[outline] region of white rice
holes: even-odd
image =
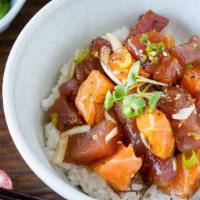
[[[53,89],[52,87],[50,95],[47,98],[42,101],[42,107],[44,111],[47,111],[50,106],[53,105],[54,101],[59,97],[59,93],[58,88],[61,84],[68,80],[69,72],[69,70],[68,70],[72,64],[73,60],[72,59],[70,60],[66,63],[65,63],[61,69],[60,74],[60,76],[58,80],[57,84]]]
[[[86,167],[68,163],[62,163],[58,166],[54,166],[60,176],[62,177],[71,185],[79,188],[90,196],[95,198],[99,200],[179,200],[179,198],[166,195],[159,191],[155,185],[153,185],[146,190],[144,189],[147,187],[140,183],[133,183],[127,192],[122,192],[118,194],[108,185],[106,181],[105,181],[94,172]],[[44,128],[45,136],[45,149],[48,160],[51,162],[55,156],[57,144],[59,140],[60,134],[58,130],[50,123],[47,123]],[[47,98],[42,101],[42,107],[44,111],[47,111],[48,109],[54,102],[59,96],[58,87],[69,78],[70,70],[68,70],[73,63],[73,58],[63,65],[63,66],[60,72],[60,76],[56,86],[52,89],[50,94]],[[114,32],[114,33],[121,41],[125,39],[129,32],[129,28],[124,27]],[[200,190],[194,194],[191,200],[200,200]],[[135,192],[139,190],[141,192]]]

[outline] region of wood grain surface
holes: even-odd
[[[14,189],[42,197],[48,200],[62,200],[62,198],[41,182],[39,178],[33,173],[25,163],[19,154],[11,138],[8,130],[6,124],[3,109],[2,96],[1,94],[0,103],[0,168],[6,171],[10,176],[13,182]],[[8,29],[4,33],[0,34],[0,88],[2,92],[2,86],[3,74],[7,58],[9,54],[10,50],[18,35],[22,29],[25,25],[36,12],[48,2],[47,0],[27,0],[26,4]]]

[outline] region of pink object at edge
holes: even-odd
[[[11,189],[13,189],[12,182],[10,178],[7,173],[2,170],[0,170],[0,188]]]

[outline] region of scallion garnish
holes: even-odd
[[[58,114],[56,113],[51,113],[51,115],[50,116],[52,125],[56,126],[58,122]]]
[[[146,90],[149,86],[142,91],[140,91],[139,86],[137,92],[133,94],[129,94],[129,92],[134,84],[138,84],[140,82],[145,83],[149,83],[158,85],[162,85],[166,86],[166,84],[142,77],[138,75],[139,73],[140,65],[141,67],[140,61],[137,61],[133,66],[130,71],[128,76],[128,80],[126,85],[117,85],[112,93],[109,91],[107,92],[104,104],[105,109],[108,110],[111,108],[116,101],[122,101],[122,111],[125,117],[135,117],[141,115],[144,111],[144,109],[147,105],[147,101],[149,106],[148,112],[153,112],[153,111],[156,106],[157,101],[158,102],[161,97],[163,93],[160,91],[155,91],[147,93]]]
[[[193,67],[193,65],[191,64],[185,64],[184,69],[194,68]]]
[[[150,42],[148,38],[148,35],[146,34],[142,34],[141,39],[140,37],[140,42],[143,44],[148,45]]]
[[[141,39],[140,37],[140,42],[145,45],[146,45],[146,52],[148,57],[151,61],[151,64],[155,64],[153,63],[157,62],[158,58],[160,55],[165,49],[165,44],[162,42],[154,43],[150,42],[147,34],[142,34]],[[141,62],[143,63],[145,62],[143,58],[143,56]]]
[[[81,53],[78,57],[78,59],[77,57],[74,61],[75,64],[79,64],[86,59],[89,53],[89,48],[84,48]]]
[[[189,168],[190,168],[194,166],[198,163],[198,158],[195,152],[196,151],[192,151],[192,154],[190,158],[188,159],[187,160],[184,153],[182,153],[182,163],[184,167]]]

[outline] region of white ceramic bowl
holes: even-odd
[[[56,192],[65,198],[72,200],[87,200],[92,199],[69,185],[62,179],[48,162],[43,149],[43,113],[40,106],[40,102],[47,95],[57,79],[59,68],[73,53],[76,48],[84,46],[95,37],[109,31],[116,29],[125,25],[130,26],[139,16],[150,8],[167,17],[172,21],[168,27],[175,36],[180,39],[186,39],[192,34],[196,34],[200,33],[200,28],[199,24],[200,18],[199,12],[200,2],[195,0],[177,0],[170,1],[150,0],[88,0],[60,0],[58,1],[52,1],[37,13],[22,31],[13,47],[7,62],[4,78],[3,89],[3,99],[6,118],[11,135],[21,155],[33,171],[50,187]]]
[[[4,30],[8,28],[8,27],[11,23],[15,17],[21,9],[26,1],[27,0],[12,0],[11,3],[11,7],[7,14],[1,19],[0,20],[0,33],[4,31]]]

